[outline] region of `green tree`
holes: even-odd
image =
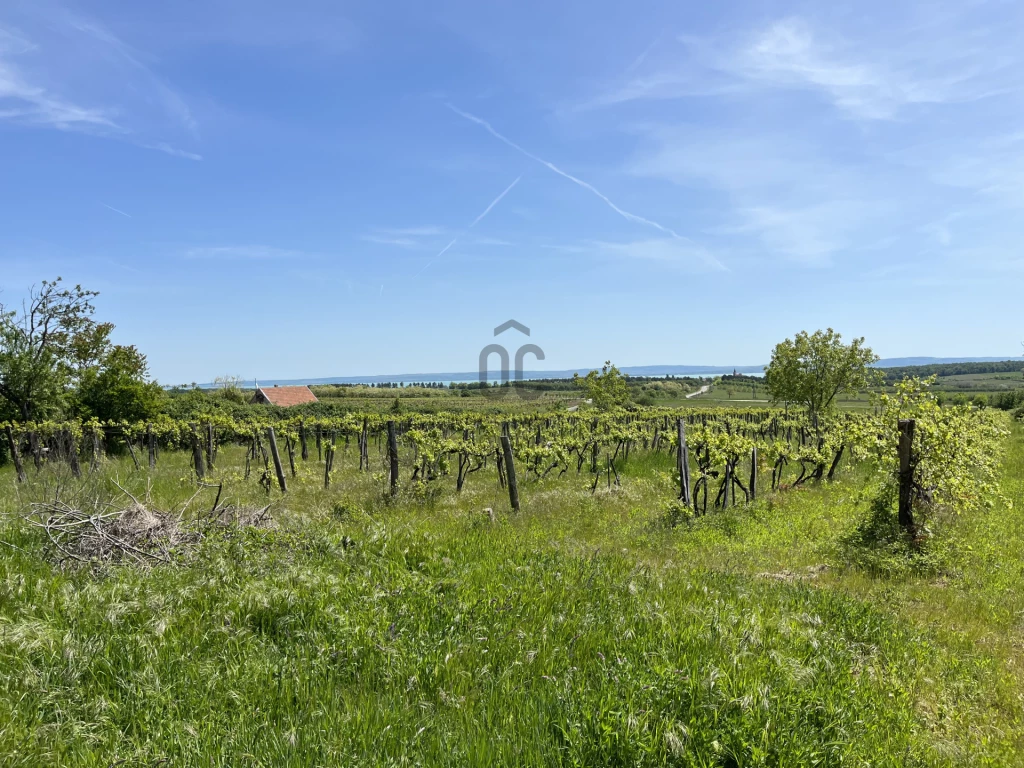
[[[840,335],[830,328],[825,331],[820,330],[811,335],[801,332],[777,345],[773,352],[771,362],[766,371],[765,382],[771,399],[776,402],[783,401],[804,404],[811,414],[820,414],[830,409],[839,393],[856,392],[878,381],[878,372],[868,367],[879,359],[864,343],[864,338],[855,339],[849,344],[844,344]]]
[[[244,381],[241,376],[237,376],[225,375],[227,376],[216,377],[213,381],[215,388],[215,392],[224,399],[239,405],[243,405],[247,403],[249,398],[242,388]]]
[[[79,404],[85,414],[106,421],[139,421],[156,416],[165,395],[157,383],[148,380],[148,366],[146,357],[133,346],[114,346],[98,365],[90,368],[83,373],[78,393]]]
[[[55,281],[43,281],[40,286],[31,288],[19,311],[0,303],[0,417],[34,420],[58,413],[66,404],[66,396],[79,381],[83,373],[98,362],[109,349],[109,337],[114,325],[94,322],[92,299],[99,293],[85,290],[80,285],[65,289],[59,276]]]
[[[576,385],[585,391],[586,397],[591,400],[594,407],[600,410],[608,410],[626,405],[630,400],[630,395],[627,383],[628,376],[623,375],[610,361],[606,361],[600,372],[593,370],[584,377],[574,374],[573,380]]]

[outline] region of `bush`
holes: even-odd
[[[692,519],[694,515],[694,511],[689,506],[678,500],[673,500],[666,505],[662,519],[665,525],[669,527],[675,527]]]
[[[1003,410],[1015,410],[1024,407],[1024,388],[997,393],[993,396],[990,403],[994,407]]]

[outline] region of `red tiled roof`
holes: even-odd
[[[308,386],[272,386],[274,387],[259,388],[254,400],[264,399],[272,405],[287,407],[307,403],[317,402],[317,398],[311,391]]]

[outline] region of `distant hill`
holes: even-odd
[[[949,358],[925,357],[888,358],[878,361],[875,365],[876,367],[885,368],[917,366],[925,366],[957,363],[1006,362],[1017,360],[1024,366],[1024,358],[1012,356],[1008,357],[953,357]]]
[[[443,382],[463,382],[478,381],[479,375],[477,371],[464,372],[444,372],[292,379],[257,379],[261,386],[352,384]],[[766,367],[762,365],[667,365],[627,366],[619,369],[630,376],[655,377],[669,376],[688,377],[711,377],[728,374],[761,375]],[[1014,357],[968,357],[954,358],[918,357],[884,358],[875,364],[878,368],[902,368],[914,366],[932,366],[957,363],[984,363],[1014,361]],[[523,378],[532,380],[543,379],[567,379],[578,373],[582,376],[587,374],[591,368],[546,371],[532,370],[523,372]],[[214,384],[202,384],[203,388],[211,388]],[[1023,368],[1024,359],[1016,358]],[[492,371],[492,379],[497,375]]]

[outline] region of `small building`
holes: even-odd
[[[308,386],[281,386],[275,385],[267,388],[257,387],[256,392],[250,400],[250,404],[265,404],[286,407],[309,403],[314,403],[318,401]]]

